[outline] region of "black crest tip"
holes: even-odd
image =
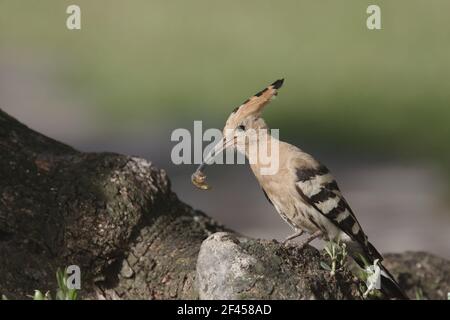
[[[282,79],[276,80],[276,81],[271,84],[271,85],[274,89],[278,89],[281,88],[284,82],[284,78]]]

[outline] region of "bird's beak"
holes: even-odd
[[[220,142],[216,144],[212,150],[207,154],[199,168],[203,166],[211,164],[213,159],[227,148],[234,146],[236,140],[236,136],[231,135],[228,137],[224,137]]]
[[[206,176],[204,173],[204,169],[207,165],[211,164],[215,157],[228,148],[234,146],[236,141],[236,136],[232,135],[233,136],[225,137],[218,143],[215,146],[206,156],[203,161],[194,173],[191,178],[192,183],[199,189],[206,190],[210,189],[210,186],[206,182]]]

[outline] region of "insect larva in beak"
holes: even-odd
[[[198,188],[202,190],[208,190],[212,188],[206,183],[206,176],[203,172],[199,171],[197,171],[192,174],[191,179],[192,183]]]

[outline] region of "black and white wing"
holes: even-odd
[[[345,199],[342,195],[337,183],[332,175],[326,167],[322,165],[307,167],[303,166],[296,169],[297,177],[296,187],[303,200],[321,214],[327,218],[354,241],[360,244],[363,250],[373,259],[381,259],[381,255],[377,251],[368,241],[367,237],[363,231],[356,217]]]

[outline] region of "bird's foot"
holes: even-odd
[[[299,231],[291,235],[284,239],[285,240],[281,243],[284,245],[285,245],[290,241],[296,238],[301,236],[303,234],[303,230],[301,231]]]
[[[323,235],[323,232],[320,230],[315,232],[309,236],[297,247],[299,250],[303,250],[310,242],[319,237]]]

